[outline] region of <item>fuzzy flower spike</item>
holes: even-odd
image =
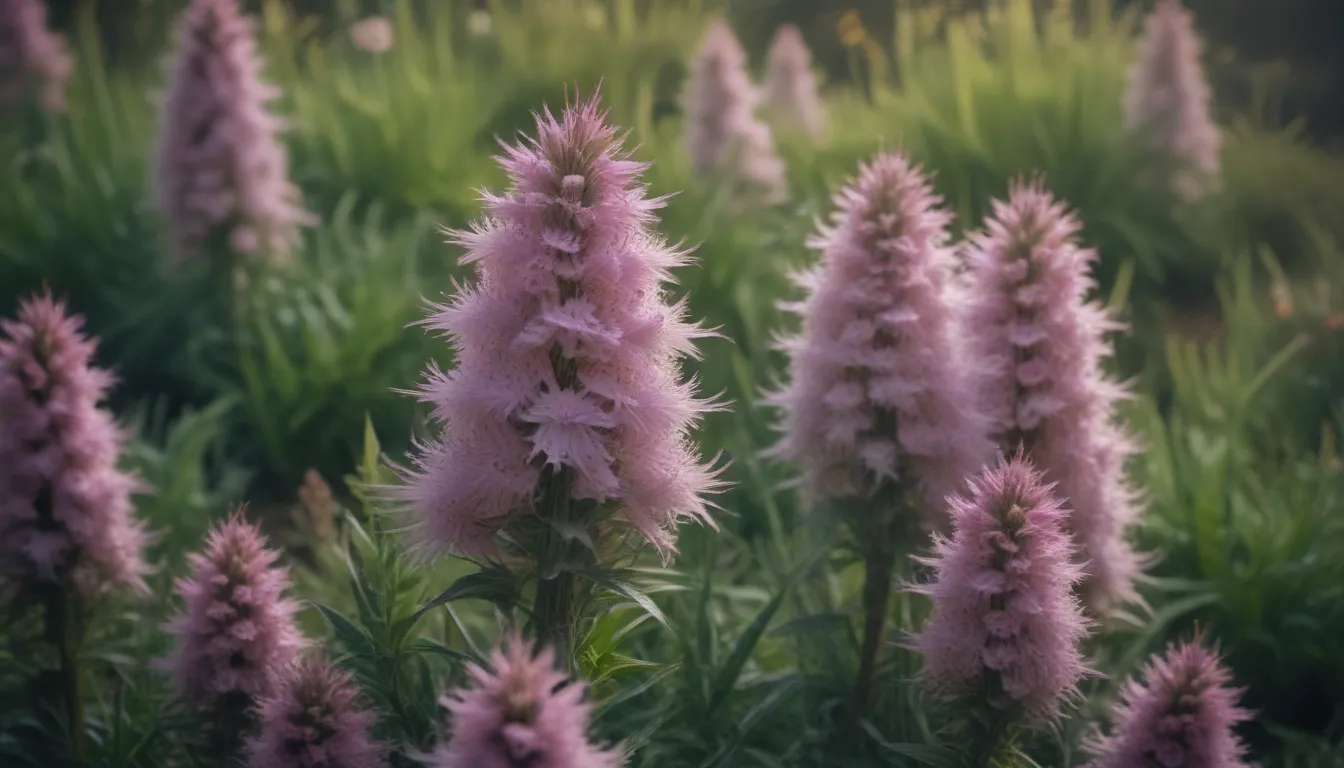
[[[787,197],[785,167],[775,152],[770,128],[754,115],[759,97],[746,69],[746,53],[727,22],[718,20],[711,26],[693,63],[685,94],[685,123],[684,144],[695,172],[702,175],[719,174],[739,185],[739,205],[757,202],[769,205],[781,202]]]
[[[922,677],[931,691],[941,697],[977,696],[1000,710],[1008,710],[1035,723],[1056,715],[1085,673],[1079,646],[1088,633],[1088,624],[1071,589],[1082,575],[1063,525],[1067,511],[1021,453],[988,469],[973,483],[969,495],[951,500],[954,531],[950,537],[937,539],[934,556],[924,561],[937,573],[933,582],[915,589],[932,597],[933,613],[924,630],[912,639],[911,646],[925,657]]]
[[[782,122],[793,124],[809,136],[819,139],[825,131],[825,115],[818,96],[816,76],[812,69],[812,56],[798,28],[792,24],[786,24],[779,29],[769,50],[765,94],[765,101],[772,114]]]
[[[179,695],[202,711],[235,717],[261,698],[272,694],[283,671],[296,659],[304,643],[293,618],[298,606],[283,595],[288,583],[287,572],[273,564],[279,555],[268,547],[260,530],[245,520],[240,509],[209,533],[203,552],[190,555],[191,576],[178,582],[177,589],[184,602],[184,611],[170,621],[166,630],[177,637],[177,646],[167,665],[176,675]]]
[[[970,293],[966,335],[985,372],[981,400],[992,423],[992,433],[1006,452],[1023,447],[1072,510],[1067,525],[1086,563],[1087,575],[1082,587],[1085,603],[1099,616],[1118,604],[1137,600],[1133,584],[1141,562],[1125,539],[1125,531],[1138,515],[1138,499],[1125,478],[1125,461],[1137,448],[1118,422],[1116,405],[1128,396],[1126,389],[1106,376],[1102,363],[1112,350],[1104,334],[1122,327],[1109,318],[1103,306],[1086,298],[1095,285],[1088,273],[1096,252],[1078,247],[1076,237],[1081,225],[1039,182],[1013,185],[1008,202],[997,201],[982,230],[968,237],[966,253]]]
[[[516,633],[491,655],[491,669],[471,667],[469,686],[442,701],[453,717],[452,737],[431,764],[435,768],[615,768],[625,765],[620,750],[603,751],[589,743],[587,732],[591,706],[583,700],[584,684],[569,681],[555,669],[554,655],[548,648],[536,656]]]
[[[373,714],[357,706],[360,693],[351,681],[351,676],[320,655],[313,654],[286,670],[272,694],[262,698],[258,705],[260,732],[248,744],[247,768],[377,768],[383,764],[381,749],[369,737],[368,730],[374,719]]]
[[[50,111],[63,111],[66,105],[65,86],[72,68],[72,61],[63,37],[48,30],[46,4],[41,0],[0,0],[0,108],[13,106],[33,93],[38,95],[44,108]]]
[[[922,499],[926,511],[941,510],[945,499],[993,453],[974,408],[972,382],[956,348],[953,308],[949,298],[952,262],[947,244],[950,215],[941,209],[924,174],[900,154],[882,154],[860,169],[858,178],[834,197],[838,210],[808,245],[821,253],[820,264],[796,279],[808,295],[799,303],[785,305],[804,319],[800,335],[781,341],[790,358],[790,384],[766,397],[769,404],[779,409],[781,439],[771,452],[801,469],[803,494],[812,499],[842,496],[867,496],[883,484],[901,484]]]
[[[45,294],[21,302],[16,320],[0,321],[0,567],[22,584],[73,585],[87,598],[117,586],[142,588],[144,531],[132,516],[130,498],[140,484],[116,467],[124,438],[110,413],[97,407],[114,381],[109,373],[90,364],[97,344],[81,334],[82,318],[67,315],[64,305]]]
[[[1199,641],[1169,646],[1165,656],[1153,656],[1140,678],[1131,680],[1121,689],[1113,735],[1099,739],[1091,747],[1099,757],[1088,768],[1249,768],[1245,748],[1234,732],[1235,726],[1252,715],[1236,705],[1241,691],[1231,687],[1231,676],[1213,653]]]
[[[299,227],[313,220],[302,206],[297,188],[289,181],[287,154],[277,138],[281,123],[266,111],[266,106],[279,92],[261,80],[252,19],[241,15],[237,0],[192,0],[180,22],[171,82],[161,107],[155,178],[157,203],[169,229],[171,255],[178,262],[200,257],[202,252],[218,246],[244,256],[284,260],[297,240]]]
[[[709,334],[684,320],[683,303],[668,303],[663,288],[672,268],[687,262],[686,253],[669,247],[653,229],[662,199],[647,199],[638,178],[647,166],[629,159],[595,96],[567,108],[558,120],[548,112],[536,117],[537,138],[507,149],[501,163],[513,184],[505,195],[484,194],[487,216],[471,230],[451,234],[468,251],[462,260],[475,266],[479,281],[440,306],[424,324],[453,340],[456,366],[447,372],[432,367],[420,393],[444,428],[442,440],[424,448],[401,494],[427,525],[430,538],[465,556],[495,556],[494,534],[529,512],[544,478],[551,494],[609,505],[667,558],[675,551],[676,525],[687,518],[711,524],[704,495],[720,488],[715,469],[699,460],[687,431],[713,405],[694,396],[694,382],[682,381],[678,359],[694,352],[694,339]]]
[[[1172,180],[1176,191],[1188,199],[1199,197],[1220,169],[1221,134],[1211,115],[1212,94],[1200,60],[1203,44],[1194,27],[1192,14],[1183,8],[1179,0],[1159,0],[1157,8],[1146,18],[1137,60],[1131,69],[1125,99],[1126,120],[1129,130],[1142,133],[1156,146],[1190,165]]]

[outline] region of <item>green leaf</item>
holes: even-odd
[[[774,615],[782,604],[786,591],[780,591],[761,611],[738,639],[731,654],[717,675],[714,682],[708,710],[711,715],[724,703],[736,684],[742,670]]]
[[[363,630],[334,608],[316,603],[315,608],[332,628],[338,638],[354,652],[372,656],[374,649],[374,645],[370,636]]]
[[[441,605],[457,600],[468,599],[483,599],[502,606],[507,606],[515,600],[517,593],[517,586],[509,572],[502,568],[491,568],[462,576],[442,592],[422,605],[409,619],[411,626],[418,622],[426,613]]]
[[[482,661],[473,654],[452,649],[431,638],[417,637],[408,645],[408,650],[414,653],[431,654],[442,656],[455,662],[481,665]]]
[[[907,743],[896,743],[887,741],[876,729],[872,724],[865,720],[861,725],[865,731],[873,741],[884,749],[897,755],[909,758],[923,765],[932,766],[936,768],[959,768],[956,752],[947,748],[930,745]]]
[[[575,572],[603,589],[627,598],[634,602],[668,630],[673,631],[670,622],[653,600],[632,582],[623,577],[624,572],[612,572],[600,570],[587,569]]]

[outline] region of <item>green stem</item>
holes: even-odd
[[[864,616],[864,631],[848,726],[856,730],[859,721],[869,716],[875,706],[877,669],[881,653],[897,558],[897,538],[901,509],[902,491],[898,484],[887,483],[879,490],[870,504],[858,510],[861,517],[851,523],[863,551],[865,563],[865,579],[862,596]]]
[[[987,722],[983,720],[976,720],[979,725],[972,737],[973,759],[969,764],[969,768],[990,768],[995,765],[995,760],[1008,740],[1009,730],[1009,720],[1000,713],[989,713]]]
[[[573,510],[570,488],[572,480],[571,470],[564,469],[557,472],[547,470],[544,486],[540,568],[534,602],[533,615],[538,640],[554,649],[557,656],[567,668],[571,665],[572,639],[576,621],[576,583],[570,567],[572,543],[562,535],[561,528],[572,520]]]
[[[46,640],[57,650],[59,662],[59,693],[73,755],[77,760],[82,756],[84,724],[82,701],[81,680],[78,653],[82,631],[79,600],[73,592],[56,585],[45,588],[44,600]]]

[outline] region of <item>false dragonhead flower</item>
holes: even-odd
[[[687,518],[712,524],[704,496],[721,487],[715,470],[700,461],[687,434],[700,415],[715,406],[694,396],[694,383],[681,380],[679,358],[694,353],[694,339],[710,334],[685,321],[684,303],[667,303],[663,287],[673,267],[686,263],[686,253],[669,247],[653,228],[663,198],[647,199],[639,179],[646,165],[630,160],[595,96],[567,108],[558,120],[548,111],[536,117],[536,138],[507,149],[501,163],[513,183],[506,195],[485,194],[486,217],[471,230],[451,234],[467,251],[464,261],[475,266],[479,281],[440,306],[424,324],[453,340],[456,366],[446,373],[433,366],[419,393],[445,428],[441,440],[422,448],[417,467],[399,493],[422,518],[432,539],[460,555],[494,557],[493,535],[532,510],[541,484],[572,499],[607,504],[666,557],[674,552],[676,525]]]
[[[760,98],[746,70],[746,55],[736,36],[726,22],[718,20],[711,25],[692,64],[684,100],[686,119],[683,141],[694,171],[700,174],[719,173],[739,186],[740,200],[770,204],[782,202],[788,195],[784,164],[776,154],[770,128],[754,115]]]
[[[453,716],[452,736],[445,748],[440,751],[432,765],[436,768],[514,768],[525,765],[535,768],[620,768],[625,762],[620,750],[601,750],[591,743],[587,734],[591,706],[583,700],[584,685],[569,681],[555,668],[554,654],[548,649],[535,655],[516,633],[491,655],[490,668],[472,667],[470,685],[446,698],[443,703]]]
[[[248,742],[247,768],[376,768],[384,764],[382,750],[370,737],[368,731],[374,719],[373,713],[359,706],[360,691],[351,681],[351,676],[319,654],[312,654],[286,670],[271,693],[261,698],[257,706],[260,732]]]
[[[865,495],[884,483],[905,484],[929,511],[942,509],[944,500],[993,453],[974,401],[973,381],[960,354],[951,289],[952,255],[947,247],[949,214],[941,209],[925,175],[902,155],[884,153],[860,168],[858,178],[835,195],[836,214],[808,243],[822,255],[819,265],[795,278],[808,295],[800,302],[784,306],[803,317],[801,333],[780,343],[789,356],[789,384],[767,396],[767,403],[779,410],[781,439],[771,452],[801,469],[803,492],[810,498]]]
[[[262,81],[252,19],[241,14],[237,0],[191,0],[179,23],[172,79],[162,103],[155,173],[156,199],[169,231],[171,256],[178,262],[197,258],[208,248],[226,246],[232,253],[280,260],[287,257],[298,238],[299,227],[312,222],[312,216],[302,207],[298,190],[289,179],[286,151],[277,138],[281,123],[266,111],[266,104],[278,95],[278,90]]]
[[[939,697],[986,696],[989,702],[1036,723],[1056,715],[1086,672],[1079,647],[1090,627],[1071,588],[1081,577],[1081,569],[1073,560],[1073,548],[1063,526],[1067,513],[1061,502],[1021,453],[988,468],[972,484],[968,495],[951,500],[953,533],[936,539],[934,556],[922,561],[936,573],[933,581],[913,588],[932,598],[932,615],[923,631],[912,637],[911,646],[925,657],[921,676],[930,690]]]
[[[1233,729],[1252,715],[1236,705],[1242,691],[1231,687],[1232,677],[1214,653],[1198,640],[1169,646],[1165,655],[1152,657],[1139,679],[1132,679],[1121,689],[1118,707],[1114,714],[1114,734],[1095,740],[1090,749],[1099,756],[1088,768],[1249,768],[1245,748]]]
[[[819,98],[816,76],[812,68],[812,55],[796,25],[786,24],[779,28],[769,50],[767,61],[767,73],[764,102],[776,120],[795,125],[810,137],[819,138],[825,131],[825,114]]]
[[[1128,129],[1143,134],[1154,146],[1190,165],[1172,179],[1175,190],[1188,199],[1199,197],[1220,169],[1221,134],[1211,115],[1212,93],[1200,60],[1203,43],[1194,27],[1192,14],[1177,0],[1159,0],[1156,9],[1146,18],[1137,60],[1131,69],[1124,99]]]
[[[1086,298],[1095,285],[1088,271],[1097,254],[1077,244],[1080,222],[1038,182],[1013,185],[1007,202],[997,200],[981,231],[969,235],[966,250],[969,303],[965,333],[983,370],[981,400],[991,421],[991,433],[1005,452],[1023,446],[1049,482],[1053,482],[1071,511],[1066,524],[1088,566],[1082,589],[1085,604],[1100,616],[1116,604],[1137,600],[1133,582],[1141,562],[1125,539],[1125,531],[1138,515],[1139,503],[1125,476],[1125,462],[1137,447],[1118,421],[1117,405],[1128,396],[1126,388],[1107,377],[1102,363],[1113,352],[1105,333],[1121,328],[1100,304]]]
[[[72,69],[72,61],[63,37],[47,29],[47,5],[41,0],[0,0],[0,108],[12,106],[35,93],[39,96],[42,106],[49,111],[63,111],[66,106],[65,86]]]
[[[0,568],[23,584],[71,585],[88,598],[120,585],[143,589],[145,532],[133,516],[129,498],[142,487],[135,479],[117,468],[125,437],[109,412],[98,407],[114,381],[109,372],[91,365],[97,343],[81,333],[83,318],[67,314],[65,306],[48,293],[21,301],[16,319],[0,322]]]
[[[267,548],[262,532],[244,519],[241,508],[209,533],[203,551],[190,555],[191,576],[178,581],[177,590],[184,602],[184,610],[170,621],[166,630],[177,638],[177,646],[166,664],[175,674],[179,696],[207,713],[226,708],[233,712],[245,711],[259,699],[272,694],[283,671],[297,659],[304,642],[295,622],[296,604],[283,595],[288,585],[287,571],[274,565],[279,553]]]

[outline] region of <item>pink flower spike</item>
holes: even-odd
[[[91,365],[97,343],[81,334],[83,318],[66,314],[65,305],[47,293],[21,301],[17,319],[0,321],[0,567],[18,582],[71,585],[90,598],[121,585],[143,590],[145,532],[132,513],[130,495],[144,489],[137,480],[117,468],[125,437],[110,413],[98,407],[114,381],[108,372]]]
[[[298,189],[289,180],[287,155],[277,136],[282,124],[266,111],[266,104],[277,96],[276,89],[262,82],[252,18],[241,15],[237,0],[191,0],[179,23],[171,83],[162,101],[155,171],[156,202],[169,230],[171,258],[179,262],[201,257],[203,251],[220,243],[239,256],[285,260],[298,240],[299,227],[313,222],[313,217],[303,208]]]
[[[1090,627],[1071,588],[1082,576],[1063,524],[1068,512],[1021,453],[1012,460],[1001,460],[971,484],[970,494],[952,499],[953,535],[935,539],[935,556],[924,561],[937,573],[933,582],[914,589],[931,597],[934,611],[923,631],[912,638],[910,647],[924,655],[923,679],[932,694],[946,699],[989,692],[990,702],[1012,705],[1028,721],[1039,722],[1057,715],[1086,672],[1079,647]]]
[[[803,493],[811,499],[871,494],[881,483],[900,482],[918,491],[927,512],[942,511],[944,500],[992,454],[976,404],[966,362],[960,354],[951,289],[952,256],[947,247],[949,214],[940,208],[925,175],[900,154],[881,154],[860,169],[858,178],[835,195],[836,213],[808,244],[821,254],[820,264],[795,279],[809,295],[787,308],[803,317],[801,333],[780,344],[790,357],[788,385],[766,396],[766,402],[779,410],[781,439],[771,452],[801,469]]]
[[[591,744],[587,735],[591,705],[583,701],[584,684],[569,681],[555,669],[554,655],[548,648],[535,656],[516,632],[490,658],[491,670],[473,666],[469,686],[442,700],[453,717],[451,739],[430,764],[435,768],[514,768],[520,764],[540,768],[619,768],[626,763],[620,750],[601,750]]]
[[[692,64],[684,100],[686,117],[684,144],[695,172],[704,175],[719,173],[741,185],[739,202],[751,201],[771,205],[782,202],[788,197],[784,163],[777,157],[769,127],[754,115],[760,98],[746,70],[746,55],[732,30],[724,20],[717,20],[711,25]]]
[[[677,524],[688,519],[712,524],[704,497],[723,486],[715,469],[699,460],[688,434],[701,415],[717,406],[694,396],[694,382],[682,381],[678,363],[707,332],[686,321],[683,304],[667,302],[664,286],[673,268],[687,262],[686,253],[668,246],[653,229],[662,199],[647,199],[640,177],[646,166],[630,160],[595,96],[568,107],[558,119],[547,112],[536,117],[536,138],[506,148],[501,164],[513,183],[505,195],[485,194],[486,217],[471,230],[450,233],[467,251],[462,261],[474,265],[479,280],[434,310],[423,324],[447,337],[455,345],[455,369],[431,369],[419,392],[443,427],[441,440],[421,448],[416,467],[396,493],[426,525],[429,538],[445,549],[470,557],[495,557],[493,535],[532,511],[544,467],[573,475],[568,490],[574,499],[608,503],[667,559],[675,550]]]
[[[166,665],[175,673],[179,696],[207,713],[242,696],[251,703],[273,693],[282,671],[296,660],[305,643],[294,621],[297,605],[283,596],[288,584],[287,571],[274,565],[279,553],[267,548],[262,531],[246,521],[241,507],[208,535],[203,552],[190,555],[191,576],[178,582],[177,589],[184,602],[184,610],[170,621],[166,630],[177,638],[177,646]]]
[[[1099,756],[1088,768],[1250,768],[1245,747],[1234,733],[1236,725],[1251,718],[1251,713],[1236,706],[1242,691],[1231,687],[1232,677],[1213,652],[1199,641],[1169,646],[1165,655],[1152,657],[1139,678],[1131,680],[1122,688],[1113,718],[1114,734],[1094,740],[1090,751]]]
[[[780,27],[769,50],[765,91],[765,103],[778,121],[792,124],[814,139],[819,138],[825,133],[825,114],[819,98],[816,76],[812,69],[812,55],[796,25],[787,24]]]
[[[257,705],[261,732],[247,743],[247,768],[378,768],[384,764],[381,748],[370,739],[368,730],[374,719],[373,714],[357,705],[360,693],[348,674],[320,655],[312,654],[286,670],[272,693],[262,698]]]
[[[1183,8],[1179,0],[1159,0],[1156,9],[1146,18],[1137,60],[1131,69],[1125,99],[1126,120],[1129,130],[1143,134],[1155,146],[1190,165],[1173,179],[1175,190],[1188,200],[1200,197],[1218,173],[1220,165],[1221,135],[1211,116],[1212,92],[1200,61],[1203,43],[1194,27],[1192,14]]]
[[[42,106],[50,112],[63,112],[66,107],[65,86],[74,65],[63,37],[47,29],[47,9],[43,0],[0,0],[0,108],[11,107],[35,93],[39,96]]]
[[[1126,388],[1106,376],[1102,362],[1113,352],[1104,335],[1122,327],[1109,318],[1105,308],[1087,298],[1095,285],[1088,271],[1097,254],[1076,244],[1081,223],[1038,182],[1014,184],[1007,202],[997,201],[981,230],[968,236],[965,253],[969,294],[965,333],[984,372],[980,399],[991,421],[991,432],[1006,452],[1023,446],[1072,511],[1066,524],[1087,564],[1087,576],[1081,587],[1086,605],[1099,617],[1120,604],[1137,601],[1133,582],[1141,563],[1124,534],[1139,514],[1139,502],[1125,475],[1125,463],[1137,448],[1118,420],[1117,405],[1128,396]]]

